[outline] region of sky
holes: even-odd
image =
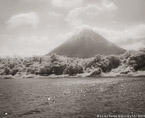
[[[123,48],[129,50],[133,50],[131,49],[137,50],[145,45],[145,0],[0,0],[0,56],[23,56],[42,55],[46,54],[59,45],[68,39],[75,33],[85,28],[90,28],[110,41]]]

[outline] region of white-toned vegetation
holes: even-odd
[[[83,59],[81,58],[73,58],[65,57],[54,54],[50,56],[36,56],[24,58],[17,57],[11,58],[0,58],[0,75],[21,75],[21,73],[24,73],[28,75],[31,74],[44,76],[53,75],[51,74],[60,75],[67,74],[70,76],[75,76],[78,74],[85,73],[89,73],[93,75],[96,74],[101,75],[99,74],[104,73],[113,72],[123,74],[127,74],[131,72],[140,71],[144,71],[145,69],[145,48],[144,48],[137,51],[128,51],[123,54],[118,56],[116,55],[111,55],[107,56],[101,55],[96,55],[95,57]]]

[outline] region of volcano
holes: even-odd
[[[105,55],[109,55],[114,54],[116,55],[123,54],[126,50],[119,47],[113,43],[109,41],[94,31],[95,30],[89,29],[83,29],[78,33],[74,35],[65,42],[59,46],[57,47],[48,54],[49,55],[53,53],[55,53],[59,55],[70,57],[72,57],[87,58],[92,57],[98,54]]]

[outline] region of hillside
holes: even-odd
[[[98,54],[104,55],[108,55],[113,54],[117,55],[121,54],[125,52],[125,50],[121,48],[104,38],[91,29],[84,29],[78,33],[74,35],[69,39],[65,42],[50,52],[48,55],[54,53],[65,56],[72,57],[87,58],[92,57]]]

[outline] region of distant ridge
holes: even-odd
[[[55,54],[71,57],[87,58],[92,57],[98,54],[105,55],[115,54],[118,55],[123,53],[127,50],[121,48],[107,40],[100,35],[96,33],[96,32],[91,29],[84,29],[79,32],[79,33],[74,35],[69,39],[65,42],[59,46],[57,47],[49,53],[47,54],[57,53]]]

